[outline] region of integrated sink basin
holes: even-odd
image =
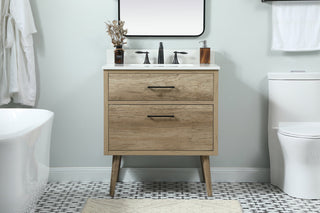
[[[192,67],[197,65],[194,64],[126,64],[123,66],[136,67]]]

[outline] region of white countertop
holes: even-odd
[[[108,64],[104,66],[103,65],[103,70],[220,70],[219,66],[215,64]]]

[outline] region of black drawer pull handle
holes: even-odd
[[[175,88],[175,86],[148,86],[149,89],[171,89]]]
[[[148,118],[173,118],[176,116],[172,115],[147,115]]]

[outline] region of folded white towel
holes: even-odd
[[[311,51],[320,50],[320,2],[294,2],[272,2],[272,25],[273,30],[272,41],[272,50],[293,51]]]

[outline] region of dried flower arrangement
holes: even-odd
[[[115,20],[113,20],[112,23],[106,23],[107,28],[107,32],[110,36],[114,47],[121,46],[127,43],[123,40],[127,39],[125,37],[127,34],[127,29],[124,29],[124,26],[125,22],[120,20],[119,21]]]

